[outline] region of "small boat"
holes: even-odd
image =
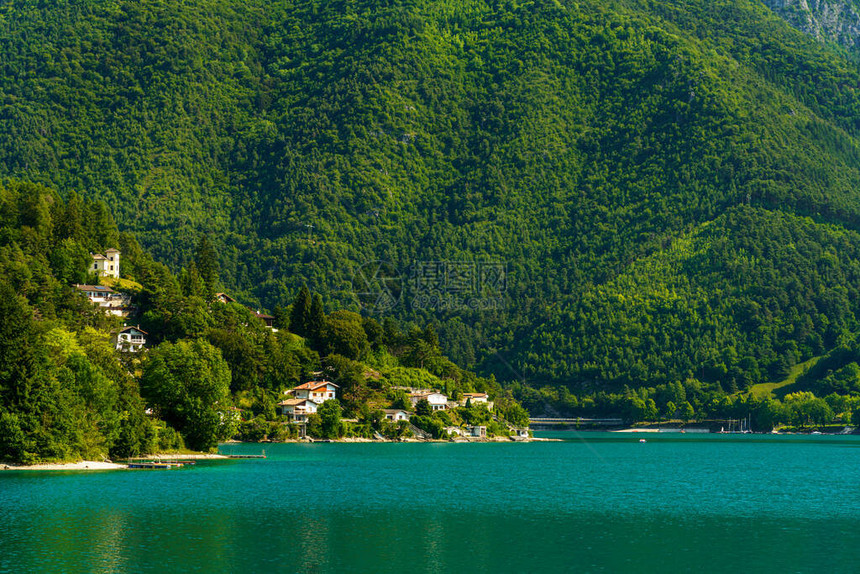
[[[639,443],[645,443],[647,442],[646,439],[642,438],[644,439],[639,439]]]

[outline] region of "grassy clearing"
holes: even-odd
[[[123,278],[101,277],[100,282],[101,284],[112,288],[116,288],[126,290],[136,291],[138,292],[142,290],[142,285],[135,281]]]
[[[766,383],[762,383],[754,385],[750,388],[750,393],[757,398],[775,397],[774,391],[788,386],[794,384],[799,376],[806,370],[813,367],[823,355],[814,357],[802,363],[796,365],[792,367],[788,376],[783,380],[779,382]]]

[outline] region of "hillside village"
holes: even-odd
[[[272,402],[260,396],[239,395],[236,406],[229,407],[218,415],[231,430],[223,437],[244,440],[329,440],[347,437],[369,440],[529,440],[528,419],[524,411],[517,411],[519,426],[507,421],[494,411],[494,403],[488,392],[463,391],[455,386],[450,397],[438,388],[391,384],[365,396],[363,400],[349,399],[345,414],[341,386],[325,378],[324,371],[312,371],[307,382],[283,389],[275,409],[262,407],[261,403]],[[138,301],[141,285],[121,276],[121,250],[112,248],[102,253],[92,253],[91,284],[74,284],[75,290],[106,315],[124,323],[110,331],[110,347],[127,358],[123,361],[132,368],[140,368],[148,349],[156,346],[158,338],[140,326],[141,308]],[[301,341],[296,335],[282,330],[277,317],[240,303],[227,293],[218,291],[213,293],[209,304],[242,309],[256,324],[252,329]],[[293,310],[279,310],[282,321]],[[151,416],[159,411],[150,407],[147,411]]]

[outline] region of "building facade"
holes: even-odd
[[[124,352],[139,352],[147,342],[145,336],[149,334],[138,327],[133,327],[129,326],[122,329],[112,334],[111,343],[116,350]]]
[[[100,254],[92,254],[93,262],[91,270],[100,276],[105,277],[119,278],[120,274],[120,251],[116,249],[112,248],[106,251],[104,255]]]

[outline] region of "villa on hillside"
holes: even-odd
[[[382,409],[385,414],[385,419],[392,422],[397,422],[402,420],[409,421],[410,415],[407,411],[400,409]]]
[[[307,399],[320,404],[326,400],[335,399],[338,386],[328,381],[312,381],[298,386],[285,392],[297,399]]]
[[[430,405],[432,410],[436,411],[440,410],[444,410],[448,408],[448,397],[444,394],[433,391],[419,391],[410,393],[410,400],[413,407],[422,399],[426,399]]]
[[[290,417],[291,422],[298,423],[307,423],[307,416],[317,412],[318,407],[327,400],[335,399],[338,386],[328,381],[311,381],[288,390],[284,393],[290,397],[278,403],[282,413]]]
[[[282,414],[289,416],[291,421],[297,423],[307,423],[307,415],[316,413],[319,404],[311,400],[294,398],[292,399],[287,399],[278,403],[282,410]]]
[[[91,303],[98,306],[107,313],[116,316],[127,317],[131,310],[131,296],[125,293],[119,293],[108,287],[100,285],[87,285],[75,284],[74,286],[77,290],[86,295]]]
[[[120,251],[116,249],[112,248],[106,251],[104,255],[100,254],[91,254],[93,260],[92,271],[103,277],[108,277],[119,278],[120,274]]]
[[[463,393],[460,399],[460,406],[465,406],[467,403],[473,405],[481,404],[486,405],[488,409],[492,410],[494,404],[490,401],[487,393]]]
[[[149,334],[138,327],[140,326],[130,326],[122,329],[111,334],[111,344],[116,350],[126,352],[137,352],[141,350],[146,343],[145,336]]]

